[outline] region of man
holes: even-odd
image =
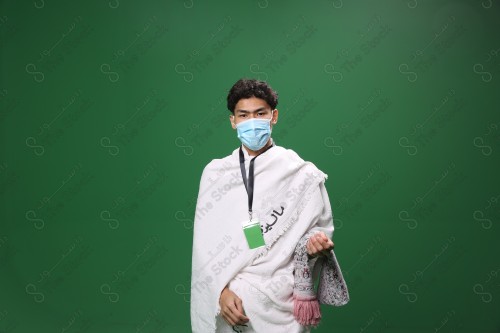
[[[309,332],[309,328],[318,324],[321,317],[319,303],[340,306],[350,301],[348,291],[333,250],[333,217],[327,192],[324,183],[327,176],[311,163],[303,160],[292,150],[277,146],[271,136],[272,129],[278,120],[278,95],[266,82],[250,79],[239,79],[230,90],[227,99],[231,125],[242,144],[228,156],[213,160],[205,166],[201,178],[194,223],[191,293],[191,320],[193,332],[259,332],[288,333]],[[314,290],[314,281],[322,271],[317,293]]]

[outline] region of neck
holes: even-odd
[[[269,138],[268,142],[260,150],[256,151],[250,149],[244,145],[243,146],[247,151],[250,157],[251,156],[256,156],[260,154],[262,152],[267,148],[272,145],[272,138]]]

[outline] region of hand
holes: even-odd
[[[334,248],[334,243],[328,238],[324,232],[318,232],[310,237],[306,245],[309,256],[313,257],[319,254],[323,255],[327,255],[329,251]]]
[[[242,300],[232,291],[226,286],[221,293],[219,301],[221,308],[221,314],[225,321],[231,326],[237,325],[241,325],[249,321],[249,318],[245,316],[242,304]]]

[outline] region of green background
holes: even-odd
[[[500,164],[500,3],[496,1],[272,1],[86,1],[0,1],[1,62],[0,105],[1,146],[0,151],[0,332],[190,332],[189,295],[194,207],[202,169],[211,159],[227,156],[240,144],[228,121],[227,92],[241,76],[266,80],[279,94],[279,120],[272,134],[277,144],[294,150],[330,176],[326,183],[334,213],[336,253],[350,291],[351,301],[343,307],[323,307],[323,321],[317,332],[500,332],[500,262],[498,255],[500,220],[500,190],[498,172]]]

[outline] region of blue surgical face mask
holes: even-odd
[[[237,130],[237,135],[240,140],[245,146],[254,151],[258,151],[260,149],[265,146],[269,139],[272,131],[270,124],[274,109],[271,114],[272,114],[270,119],[266,119],[254,118],[247,120],[235,125]]]

